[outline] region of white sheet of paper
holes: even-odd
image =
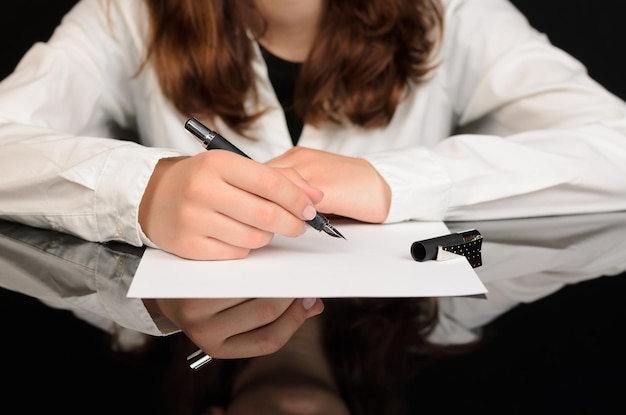
[[[412,242],[450,233],[444,222],[410,222],[380,225],[334,220],[333,224],[348,240],[337,239],[311,229],[298,238],[275,237],[268,246],[254,251],[245,259],[225,261],[200,261],[186,260],[160,250],[147,248],[129,289],[128,298],[217,298],[308,297],[325,298],[348,297],[405,297],[456,296],[484,294],[487,290],[465,258],[460,256],[453,260],[416,262],[411,258],[410,249]]]

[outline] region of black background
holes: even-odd
[[[444,362],[428,370],[414,385],[412,399],[416,410],[447,412],[454,411],[517,414],[566,413],[577,414],[626,414],[624,399],[626,361],[621,340],[626,310],[622,297],[626,290],[625,278],[604,278],[569,287],[550,297],[519,308],[495,321],[496,339],[490,346],[472,356]],[[2,405],[13,409],[10,413],[33,413],[42,411],[66,414],[128,414],[158,413],[159,390],[154,389],[159,377],[158,366],[143,361],[121,360],[108,353],[108,339],[100,331],[77,319],[67,312],[48,308],[36,300],[0,289],[0,314],[2,321],[0,348],[2,375]],[[626,51],[625,4],[624,0],[514,0],[515,4],[526,14],[533,25],[548,35],[550,40],[584,62],[591,76],[617,95],[626,99],[624,51]],[[72,0],[27,0],[4,2],[0,13],[0,79],[9,74],[28,47],[36,41],[46,40],[63,15],[76,2]]]

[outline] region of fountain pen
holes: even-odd
[[[204,125],[196,119],[192,117],[187,120],[185,124],[185,129],[195,136],[206,150],[219,149],[230,151],[245,157],[250,158],[238,148],[222,136]],[[346,239],[337,229],[333,227],[325,216],[318,212],[313,219],[306,221],[310,226],[319,231],[323,231],[330,236],[338,238]]]

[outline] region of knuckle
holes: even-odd
[[[197,306],[196,302],[192,299],[180,299],[177,309],[177,317],[180,321],[180,324],[184,324],[188,329],[193,330],[197,330],[196,326],[198,326],[201,320],[205,313],[201,308]]]
[[[265,189],[269,191],[279,191],[283,182],[282,178],[275,171],[270,169],[266,170],[264,170],[259,172],[255,177],[256,181],[256,185]]]
[[[266,229],[271,227],[278,222],[280,216],[278,211],[278,207],[269,203],[263,203],[263,205],[257,208],[255,214],[257,219],[262,227]]]
[[[247,250],[246,255],[247,256],[251,249],[257,249],[267,245],[272,240],[273,234],[268,232],[258,231],[254,231],[247,234],[244,241],[245,249]]]
[[[257,321],[260,325],[268,324],[274,322],[282,314],[282,310],[276,302],[272,301],[263,301],[258,307],[256,311],[256,315]]]
[[[192,200],[197,199],[203,194],[204,194],[207,188],[206,184],[200,181],[196,180],[187,180],[180,186],[180,190],[181,194],[184,199],[190,199]]]

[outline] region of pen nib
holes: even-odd
[[[346,239],[340,232],[329,223],[327,223],[323,226],[322,230],[327,234],[334,237]]]
[[[346,239],[339,231],[332,226],[327,218],[322,214],[318,212],[314,218],[306,222],[315,229],[319,231],[324,231],[328,235],[337,238],[341,238]]]

